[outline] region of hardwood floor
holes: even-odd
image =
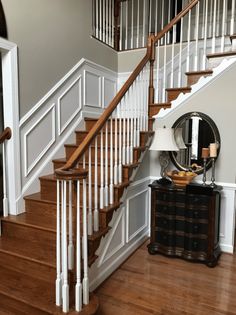
[[[192,263],[180,259],[165,257],[161,255],[150,256],[146,247],[149,241],[142,246],[107,280],[97,289],[96,293],[100,301],[100,306],[99,315],[145,315],[149,314],[162,315],[184,315],[231,315],[236,314],[236,255],[222,254],[218,264],[215,268],[209,268],[203,264]]]

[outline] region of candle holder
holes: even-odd
[[[210,186],[213,187],[214,187],[216,186],[215,181],[215,158],[214,157],[210,158],[212,159],[212,171],[211,182]]]
[[[204,165],[203,166],[203,180],[202,178],[203,184],[201,185],[206,186],[206,170],[207,158],[203,158]]]

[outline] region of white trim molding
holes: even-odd
[[[2,66],[3,88],[3,95],[4,117],[4,127],[10,127],[12,131],[12,137],[7,143],[6,148],[7,164],[6,162],[7,178],[7,188],[9,204],[8,207],[11,214],[17,214],[18,210],[16,201],[19,196],[21,192],[21,183],[20,176],[21,172],[20,163],[20,152],[19,129],[19,105],[18,82],[18,66],[17,45],[7,40],[0,38],[0,49],[2,56]]]

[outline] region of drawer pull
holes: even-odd
[[[198,242],[196,241],[193,242],[193,247],[196,249],[198,246]]]

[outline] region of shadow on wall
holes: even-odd
[[[0,37],[7,38],[7,29],[5,16],[3,8],[1,1],[1,0],[0,1]]]

